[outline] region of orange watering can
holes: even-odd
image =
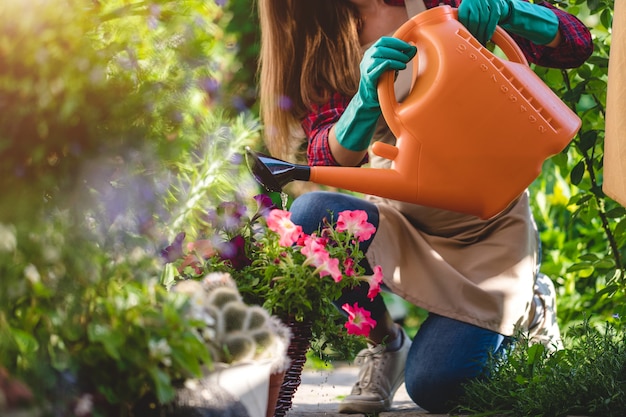
[[[400,27],[393,36],[416,45],[418,52],[413,61],[413,77],[411,90],[404,101],[397,102],[394,90],[394,72],[385,73],[379,81],[378,94],[383,116],[397,140],[395,146],[376,141],[371,149],[374,154],[392,161],[390,168],[317,166],[311,167],[293,164],[250,151],[252,171],[256,179],[271,191],[281,191],[285,184],[294,180],[307,181],[402,201],[489,218],[499,213],[518,197],[539,174],[544,160],[565,148],[581,126],[581,121],[543,82],[530,68],[521,50],[508,34],[498,27],[492,39],[509,60],[500,58],[481,45],[457,19],[456,9],[446,6],[440,6],[420,13]]]

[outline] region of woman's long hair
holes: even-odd
[[[321,104],[329,99],[331,93],[336,91],[349,97],[356,93],[358,85],[361,53],[358,37],[358,15],[353,5],[347,0],[258,0],[261,31],[261,46],[259,66],[259,85],[261,117],[265,127],[265,144],[272,155],[284,158],[291,157],[302,139],[300,123],[313,103]]]

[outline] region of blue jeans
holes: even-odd
[[[495,332],[462,322],[431,313],[421,326],[414,339],[410,350],[405,369],[405,382],[407,391],[412,400],[421,407],[431,412],[444,413],[451,410],[462,393],[462,384],[481,375],[490,354],[499,354],[505,350],[510,340]],[[379,222],[379,214],[376,205],[362,199],[344,194],[325,192],[311,192],[301,196],[294,201],[290,209],[293,222],[302,226],[305,233],[311,233],[318,230],[324,217],[329,218],[331,212],[335,219],[340,211],[347,210],[363,210],[367,212],[369,222],[378,228]],[[357,303],[372,312],[372,318],[382,317],[386,310],[383,299],[379,294],[371,303],[367,296],[367,288],[363,286],[344,294],[334,305],[341,306],[344,302]],[[361,249],[366,252],[372,239],[361,244]],[[370,265],[363,265],[367,270],[371,271]]]

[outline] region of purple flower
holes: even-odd
[[[185,238],[186,234],[185,232],[181,232],[176,236],[174,240],[171,244],[161,251],[161,256],[165,261],[165,263],[170,263],[176,261],[184,256],[182,245]]]
[[[264,217],[268,217],[267,216],[271,210],[277,208],[276,206],[270,197],[264,194],[259,194],[253,197],[257,203],[258,208],[257,211],[258,214]]]
[[[207,77],[203,78],[199,81],[200,87],[204,90],[209,93],[215,93],[219,88],[219,84],[218,80],[215,79],[210,77]]]
[[[246,206],[235,202],[223,202],[218,206],[217,213],[221,224],[221,228],[226,231],[235,231],[241,226],[242,220],[246,213]]]
[[[234,269],[240,270],[247,266],[251,265],[252,261],[247,257],[245,249],[245,239],[242,235],[237,235],[220,248],[220,257],[224,260],[229,261]]]

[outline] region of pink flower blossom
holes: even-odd
[[[356,272],[354,268],[355,264],[354,260],[352,258],[348,258],[346,259],[345,259],[343,267],[344,267],[345,275],[349,277],[352,277],[356,275]]]
[[[365,277],[369,284],[369,290],[367,296],[372,300],[381,292],[380,286],[383,280],[382,266],[378,265],[374,267],[374,274],[370,276]]]
[[[304,264],[309,264],[316,267],[321,277],[329,275],[337,282],[341,281],[343,276],[339,267],[339,260],[331,257],[327,250],[325,245],[328,241],[324,238],[321,238],[314,235],[310,235],[305,238],[300,252],[307,257],[305,260]]]
[[[329,275],[333,278],[335,282],[339,282],[342,280],[343,276],[339,268],[339,260],[335,258],[332,258],[328,255],[324,260],[322,264],[318,266],[320,277],[323,277]]]
[[[210,240],[200,239],[193,242],[188,242],[187,247],[188,253],[184,257],[179,269],[180,271],[189,266],[193,268],[197,273],[201,273],[204,260],[208,259],[216,253]]]
[[[368,311],[358,306],[358,302],[351,306],[346,302],[341,308],[348,314],[348,321],[344,324],[349,334],[356,335],[362,335],[366,337],[369,336],[370,332],[376,325],[376,321],[371,318],[371,313]]]
[[[314,235],[306,235],[302,243],[301,253],[306,256],[305,264],[311,264],[317,267],[323,263],[325,259],[329,257],[328,251],[326,249],[325,244],[325,240]]]
[[[362,242],[368,240],[375,233],[376,229],[371,223],[367,222],[367,213],[362,210],[347,210],[339,213],[336,229],[338,232],[347,231],[356,237],[359,242]]]
[[[195,252],[197,255],[203,259],[207,259],[215,254],[215,250],[212,243],[210,239],[199,239],[193,242],[189,242],[187,245],[187,250]]]
[[[267,224],[269,229],[279,234],[280,236],[279,245],[287,248],[297,242],[302,233],[302,227],[293,223],[290,219],[291,215],[290,212],[278,209],[274,209],[270,213],[267,219]]]

